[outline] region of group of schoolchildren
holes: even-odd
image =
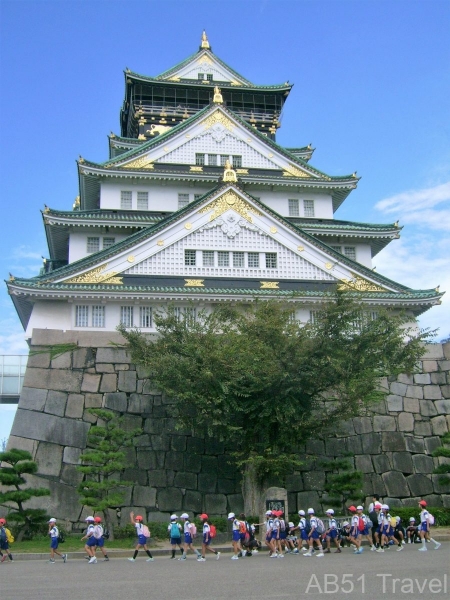
[[[283,511],[266,511],[266,522],[259,524],[249,524],[244,514],[228,513],[228,519],[232,528],[233,560],[258,553],[262,545],[255,537],[256,526],[265,526],[265,542],[271,558],[282,558],[288,553],[320,557],[331,552],[331,543],[335,546],[335,553],[340,553],[346,543],[354,548],[354,554],[363,553],[362,542],[367,539],[371,551],[382,553],[392,545],[397,546],[397,551],[402,551],[405,543],[421,543],[420,551],[427,551],[426,542],[434,543],[434,550],[442,545],[430,536],[430,526],[434,524],[434,518],[428,510],[426,501],[422,500],[418,503],[420,510],[420,522],[417,526],[414,517],[410,518],[408,527],[404,528],[400,518],[390,516],[388,504],[379,503],[379,496],[375,495],[366,515],[362,506],[351,506],[347,509],[352,516],[341,524],[336,520],[333,509],[326,510],[326,523],[317,517],[313,508],[298,511],[299,519],[298,525],[285,521]],[[189,550],[196,555],[197,562],[206,562],[206,552],[212,552],[218,561],[222,553],[212,548],[211,543],[216,534],[216,527],[210,523],[208,515],[204,512],[198,517],[202,520],[201,551],[192,545],[198,530],[186,512],[180,515],[182,523],[178,522],[179,517],[175,514],[171,515],[168,530],[171,547],[171,559],[176,559],[176,549],[180,550],[179,561],[185,561]],[[105,561],[110,561],[104,543],[109,534],[103,529],[101,517],[89,516],[85,519],[87,526],[85,534],[82,539],[89,564],[97,563],[96,552],[99,547]],[[143,522],[143,517],[130,512],[130,522],[136,528],[137,542],[131,562],[135,562],[141,548],[147,555],[147,562],[153,562],[153,557],[147,545],[150,535],[149,529]],[[57,555],[66,563],[68,556],[57,551],[61,536],[54,517],[48,521],[48,534],[50,538],[50,563],[54,563]],[[13,558],[8,547],[14,540],[4,518],[0,518],[0,562]]]

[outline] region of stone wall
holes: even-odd
[[[170,410],[171,401],[155,389],[143,370],[134,366],[125,350],[110,344],[124,342],[117,333],[64,332],[53,330],[34,330],[31,350],[45,350],[30,356],[20,399],[8,446],[29,450],[39,466],[38,474],[30,478],[51,489],[51,496],[33,500],[33,506],[45,507],[54,516],[74,523],[85,517],[75,489],[82,477],[76,469],[81,452],[85,448],[89,427],[96,420],[86,409],[93,407],[105,407],[125,416],[126,427],[144,430],[127,453],[128,466],[122,478],[134,484],[127,488],[122,514],[126,515],[130,507],[146,513],[148,520],[165,520],[172,511],[205,512],[215,515],[224,515],[230,510],[237,513],[243,508],[239,477],[227,456],[227,446],[214,440],[198,438],[185,431],[177,431]],[[319,460],[353,452],[355,468],[364,472],[364,490],[366,494],[379,493],[393,505],[415,505],[418,497],[424,497],[434,506],[450,506],[450,492],[441,488],[432,472],[441,459],[433,459],[430,454],[440,443],[440,436],[450,429],[450,344],[428,346],[419,373],[383,381],[388,396],[365,417],[355,418],[341,427],[334,437],[310,440],[302,450],[307,458],[304,469],[289,477],[287,482],[290,512],[306,506],[320,507],[327,501],[322,491],[326,475],[315,467],[310,456],[315,455]],[[51,360],[46,348],[50,345],[76,342],[79,348]]]

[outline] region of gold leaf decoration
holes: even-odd
[[[245,201],[233,191],[228,191],[218,198],[200,210],[199,213],[206,213],[210,211],[214,211],[210,216],[209,221],[212,221],[231,208],[252,224],[252,217],[249,212],[262,217],[262,213]]]
[[[332,263],[328,262],[326,263],[325,264],[325,268],[329,270],[332,269],[333,265]]]
[[[305,178],[309,178],[312,176],[311,175],[304,172],[299,169],[293,165],[288,165],[290,166],[286,167],[284,173],[283,171],[283,176],[292,177]]]
[[[387,290],[376,284],[368,281],[365,279],[356,275],[357,274],[352,274],[352,279],[342,279],[340,284],[338,284],[338,290],[350,290],[364,292],[386,292]]]
[[[221,124],[231,132],[235,126],[233,122],[229,119],[222,113],[219,111],[217,111],[205,119],[202,123],[206,129],[208,129],[217,123]]]
[[[185,279],[185,287],[204,287],[204,279]]]
[[[160,239],[157,241],[157,245],[162,247],[163,245],[164,247],[164,240]]]
[[[148,156],[144,156],[124,165],[123,164],[123,168],[128,169],[154,169],[154,166],[151,160]]]
[[[297,249],[299,252],[303,252],[305,250],[304,246],[299,245],[297,248]]]
[[[135,261],[135,257],[133,255],[129,255],[127,259],[127,260],[129,263],[133,263]]]
[[[273,281],[261,281],[260,284],[261,284],[261,288],[259,289],[279,289],[279,282]]]
[[[278,232],[277,228],[273,226],[271,227],[270,228],[270,233],[275,234]]]
[[[190,171],[193,172],[201,172],[203,171],[203,167],[201,166],[190,166]]]
[[[188,230],[192,229],[192,224],[189,222],[184,225],[184,226],[186,230]]]
[[[81,275],[72,278],[63,282],[64,283],[94,284],[104,283],[109,284],[122,285],[123,283],[122,277],[116,277],[117,271],[104,272],[108,265],[106,264],[91,270]]]

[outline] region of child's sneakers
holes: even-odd
[[[221,553],[219,552],[217,552],[216,556],[216,560],[219,560],[220,558]]]
[[[154,558],[152,557],[150,557],[146,559],[146,562],[154,562]]]
[[[63,554],[62,557],[64,563],[68,562],[67,561],[67,554]]]
[[[434,549],[437,550],[440,548],[441,544],[442,543],[436,542],[435,547]]]

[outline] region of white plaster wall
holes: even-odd
[[[53,329],[70,330],[72,329],[71,313],[71,305],[65,301],[51,300],[46,301],[38,301],[34,306],[26,331],[26,337],[31,337],[33,329],[37,328],[44,329],[49,328]]]
[[[356,257],[358,262],[369,268],[372,268],[372,262],[371,249],[368,244],[356,244]],[[350,240],[350,242],[344,245],[352,245]]]
[[[92,254],[87,252],[87,237],[100,237],[100,250],[103,250],[103,237],[114,237],[116,243],[129,236],[131,231],[124,230],[124,233],[118,233],[114,231],[110,232],[106,232],[101,228],[85,228],[87,229],[78,230],[70,233],[69,240],[69,264]]]
[[[299,199],[299,216],[304,218],[303,200],[314,200],[314,209],[315,213],[314,218],[329,219],[334,219],[333,213],[332,198],[330,195],[311,192],[292,192],[287,190],[271,191],[253,189],[249,186],[246,186],[246,191],[253,196],[260,198],[261,202],[285,217],[289,217],[289,199]]]

